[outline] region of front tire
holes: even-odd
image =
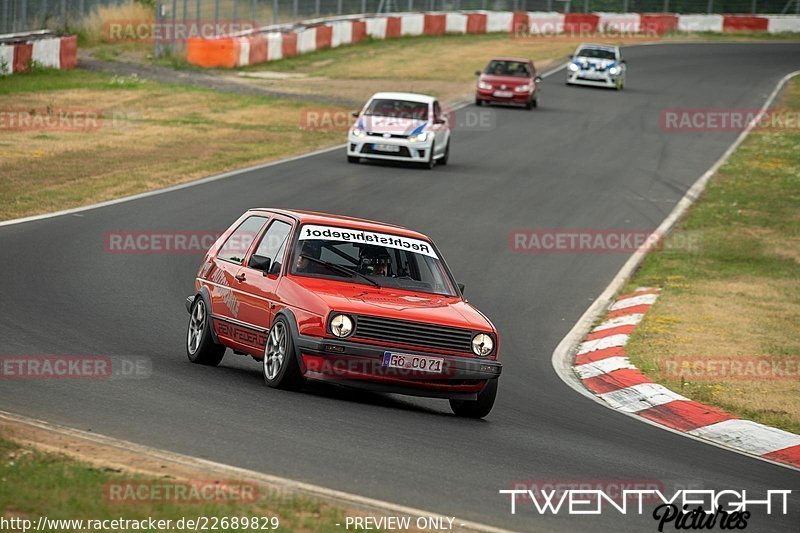
[[[355,156],[347,156],[347,159],[348,163],[355,164],[359,163],[360,162],[360,158]]]
[[[448,164],[449,158],[450,144],[450,140],[448,140],[444,155],[441,159],[439,159],[437,163],[443,166],[445,166]]]
[[[477,394],[477,400],[449,400],[451,408],[454,414],[461,417],[478,419],[483,418],[491,412],[496,398],[499,378],[489,380],[483,390]]]
[[[190,319],[187,334],[187,355],[190,361],[194,363],[210,366],[218,366],[225,354],[226,347],[215,343],[212,336],[210,314],[202,297],[197,297],[191,307]]]
[[[262,374],[267,385],[274,388],[289,390],[298,390],[302,385],[304,380],[294,350],[292,335],[287,321],[283,316],[279,316],[275,320],[269,332],[262,363]]]
[[[435,140],[431,145],[430,154],[430,158],[428,162],[424,163],[423,164],[424,168],[428,170],[430,170],[434,168],[436,164],[435,153]]]

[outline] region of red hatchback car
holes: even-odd
[[[520,58],[496,58],[491,60],[483,72],[477,70],[475,75],[479,76],[476,88],[475,103],[479,106],[486,102],[522,104],[528,109],[538,107],[541,78],[537,74],[534,64],[530,59]]]
[[[498,336],[491,322],[463,298],[463,287],[457,284],[434,243],[422,234],[401,227],[352,218],[310,212],[253,208],[240,217],[217,241],[206,254],[195,280],[195,292],[185,300],[190,316],[187,338],[187,356],[194,363],[217,366],[228,348],[262,362],[264,380],[273,388],[298,389],[306,379],[324,380],[370,390],[449,399],[454,414],[480,419],[492,410],[502,366],[498,359]]]

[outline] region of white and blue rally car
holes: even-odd
[[[622,56],[618,46],[598,44],[581,44],[571,57],[571,61],[567,66],[567,76],[566,81],[567,85],[585,85],[606,87],[620,90],[624,87],[626,76],[626,63]]]
[[[437,99],[431,96],[409,93],[381,92],[373,95],[361,111],[353,113],[356,121],[348,133],[347,158],[350,163],[358,163],[362,158],[405,162],[422,164],[425,168],[432,168],[437,164],[446,165],[449,159],[450,145],[450,131],[449,122]]]

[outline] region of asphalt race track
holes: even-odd
[[[660,117],[665,108],[758,108],[784,75],[800,67],[800,44],[661,44],[627,48],[628,84],[623,93],[563,85],[563,71],[545,79],[541,109],[531,110],[492,107],[497,123],[492,130],[459,129],[454,133],[450,165],[429,171],[377,164],[349,165],[342,149],[147,198],[60,217],[0,227],[0,355],[70,354],[151,357],[153,376],[136,380],[2,380],[0,409],[174,451],[515,530],[596,531],[656,531],[656,522],[649,516],[622,515],[612,510],[595,517],[539,516],[527,505],[512,517],[508,500],[497,493],[517,481],[623,480],[660,482],[670,494],[674,488],[744,489],[761,496],[768,489],[800,489],[800,473],[659,430],[605,408],[574,392],[557,377],[550,363],[552,350],[627,259],[624,253],[518,254],[509,250],[509,233],[517,229],[654,229],[694,181],[725,151],[737,134],[662,132]],[[222,230],[248,207],[288,207],[340,213],[405,225],[432,236],[472,302],[493,320],[501,333],[501,355],[505,365],[495,411],[483,422],[452,417],[447,402],[355,392],[317,384],[298,394],[265,387],[258,362],[229,352],[219,369],[195,366],[186,359],[184,344],[188,316],[184,307],[201,256],[188,254],[113,254],[104,252],[104,234],[120,230]],[[752,531],[798,531],[797,495],[792,515],[756,513],[750,520]]]

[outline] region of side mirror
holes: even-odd
[[[480,70],[476,70],[475,73],[476,76],[480,76],[481,75],[481,71]]]
[[[354,111],[350,114],[355,118],[358,118],[360,111]]]
[[[625,59],[622,59],[620,62],[621,64],[625,64],[627,63]]]
[[[534,81],[534,82],[539,83],[543,82],[542,81],[542,77],[540,76],[535,76]]]
[[[268,275],[275,276],[277,277],[280,273],[282,266],[280,262],[274,261],[270,266],[269,270]]]
[[[457,285],[462,295],[464,294],[465,290],[465,284],[461,283],[458,283]]]
[[[568,58],[569,57],[571,59],[575,58],[574,57],[574,54],[569,54]]]
[[[250,257],[250,259],[248,263],[248,267],[259,270],[263,271],[265,276],[270,267],[271,261],[269,257],[260,256],[255,254]]]

